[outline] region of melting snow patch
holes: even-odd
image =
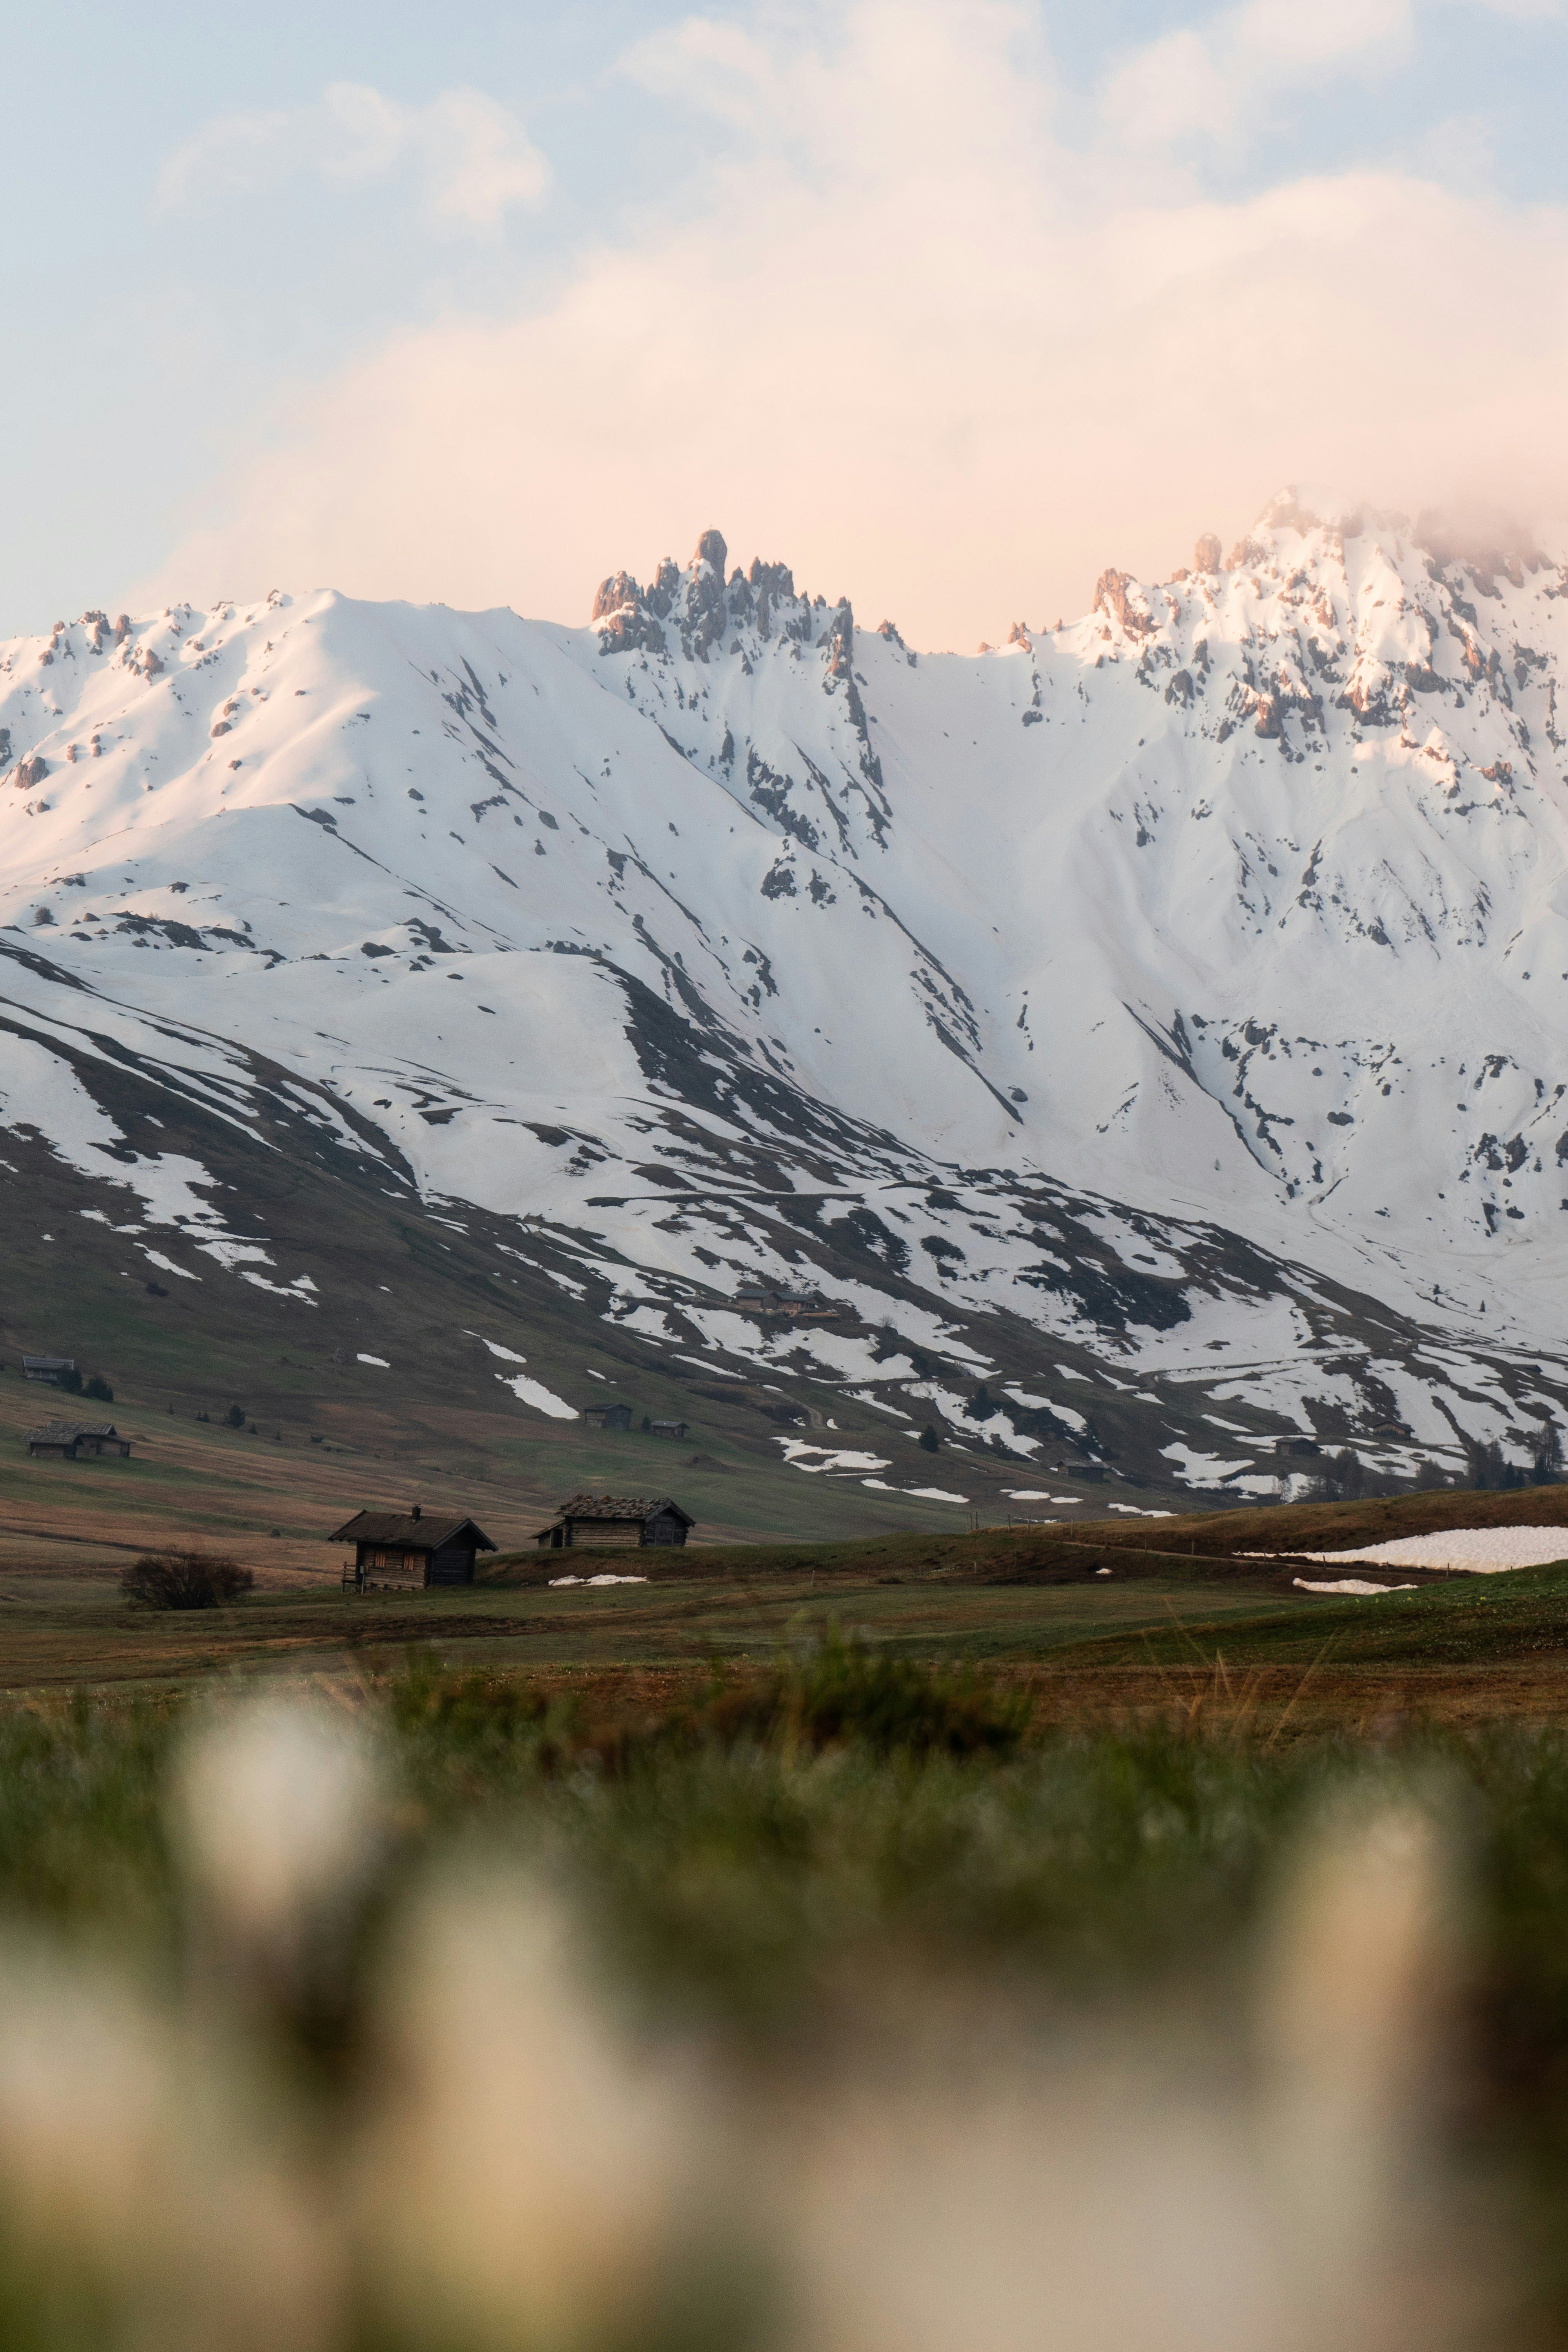
[[[643,1584],[649,1580],[645,1576],[604,1572],[584,1578],[572,1574],[549,1580],[552,1589],[569,1586],[600,1587],[627,1584]]]
[[[1106,1507],[1110,1512],[1126,1515],[1143,1516],[1157,1518],[1165,1518],[1176,1516],[1171,1511],[1155,1508],[1145,1508],[1119,1502],[1111,1502]]]
[[[783,1449],[785,1461],[791,1466],[811,1473],[838,1470],[881,1471],[891,1465],[889,1459],[870,1453],[822,1447],[794,1438],[781,1437],[776,1440]],[[820,1459],[806,1459],[807,1456],[820,1456]]]
[[[150,1263],[161,1270],[166,1271],[181,1278],[199,1282],[201,1277],[180,1266],[158,1251],[142,1245],[140,1252]]]
[[[512,1363],[522,1364],[528,1360],[525,1356],[465,1328],[464,1336],[475,1337],[493,1356]]]
[[[390,1369],[389,1361],[375,1355],[362,1352],[357,1354],[355,1360],[360,1363],[382,1369]]]
[[[523,1374],[509,1378],[502,1373],[496,1376],[519,1400],[552,1418],[573,1419],[579,1417],[578,1411],[538,1381]]]
[[[969,1498],[964,1496],[935,1488],[915,1488],[903,1491],[914,1496],[924,1499],[938,1500],[952,1504],[964,1505]]]
[[[1416,1586],[1405,1585],[1388,1586],[1353,1580],[1344,1580],[1334,1581],[1311,1581],[1296,1577],[1292,1581],[1296,1587],[1314,1593],[1359,1596],[1371,1596],[1391,1591],[1418,1590]]]
[[[872,1391],[862,1389],[847,1391],[847,1394],[856,1401],[906,1422],[910,1417],[902,1409],[879,1398]]]
[[[248,1262],[270,1265],[273,1262],[268,1250],[258,1244],[240,1242],[230,1237],[220,1234],[208,1238],[199,1239],[196,1245],[205,1254],[216,1259],[226,1271]]]
[[[301,1276],[291,1285],[279,1285],[251,1270],[241,1270],[240,1279],[277,1296],[294,1298],[315,1307],[319,1301],[309,1294],[315,1290],[315,1286],[309,1276]]]
[[[1005,1490],[1008,1499],[1020,1500],[1038,1500],[1057,1504],[1079,1504],[1083,1498],[1069,1495],[1058,1496],[1043,1490]]]
[[[1296,1555],[1331,1565],[1361,1561],[1384,1566],[1466,1570],[1474,1573],[1493,1573],[1513,1569],[1539,1566],[1568,1559],[1568,1528],[1521,1526],[1461,1529],[1397,1539],[1352,1550],[1310,1552]]]
[[[1233,1461],[1198,1452],[1182,1441],[1162,1448],[1163,1456],[1176,1463],[1183,1482],[1194,1486],[1213,1487],[1219,1486],[1225,1478],[1252,1468],[1250,1458],[1243,1457]]]

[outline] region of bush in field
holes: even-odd
[[[246,1416],[244,1409],[236,1402],[230,1405],[225,1417],[227,1425],[237,1430],[242,1429],[245,1425]]]
[[[83,1395],[89,1399],[105,1402],[113,1402],[113,1390],[102,1374],[94,1373],[85,1381],[82,1391]]]
[[[186,1551],[172,1550],[142,1556],[123,1571],[120,1580],[122,1592],[132,1605],[161,1610],[194,1610],[216,1606],[243,1598],[254,1587],[254,1573],[226,1557]]]

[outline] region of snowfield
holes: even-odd
[[[1296,1588],[1315,1593],[1361,1597],[1372,1597],[1390,1591],[1419,1589],[1407,1585],[1381,1585],[1356,1580],[1343,1580],[1333,1581],[1312,1581],[1296,1577],[1292,1581]]]
[[[687,1370],[773,1389],[807,1376],[912,1420],[965,1414],[975,1381],[999,1380],[976,1443],[1062,1475],[1113,1395],[1146,1426],[1165,1481],[1215,1493],[1287,1492],[1279,1442],[1310,1431],[1387,1471],[1493,1441],[1519,1461],[1563,1404],[1568,1285],[1568,798],[1556,681],[1568,667],[1568,570],[1531,551],[1466,558],[1421,547],[1398,520],[1314,518],[1283,498],[1230,556],[1148,584],[1109,570],[1081,619],[968,656],[921,653],[762,562],[742,572],[710,531],[689,563],[607,578],[586,627],[310,594],[79,620],[0,647],[0,1122],[94,1183],[101,1213],[170,1276],[247,1283],[317,1307],[321,1276],[289,1276],[200,1159],[157,1134],[191,1108],[254,1137],[260,1108],[446,1216],[513,1220],[515,1255]],[[757,1282],[815,1296],[818,1319],[786,1320],[742,1303]],[[525,1373],[506,1380],[524,1409],[563,1418],[576,1409]],[[797,1446],[801,1470],[885,1469],[875,1455]],[[120,1105],[128,1069],[153,1105],[130,1140]],[[1223,1453],[1198,1446],[1176,1407],[1224,1432]]]
[[[1394,1568],[1407,1567],[1488,1573],[1544,1565],[1568,1559],[1568,1528],[1510,1527],[1458,1530],[1403,1538],[1354,1550],[1310,1553],[1299,1556],[1331,1564],[1363,1561]]]

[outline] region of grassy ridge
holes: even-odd
[[[1172,1665],[1222,1653],[1228,1666],[1305,1665],[1327,1652],[1339,1668],[1354,1664],[1468,1667],[1568,1657],[1568,1562],[1485,1578],[1465,1577],[1412,1591],[1391,1591],[1380,1598],[1331,1598],[1241,1623],[1193,1621],[1179,1627],[1156,1625],[1134,1637],[1111,1633],[1079,1645],[1061,1663],[1085,1665],[1143,1662]]]

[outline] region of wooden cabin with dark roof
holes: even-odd
[[[556,1519],[534,1538],[541,1549],[684,1545],[695,1520],[668,1497],[622,1497],[580,1494],[560,1507]]]
[[[333,1543],[353,1543],[356,1550],[352,1579],[358,1590],[386,1589],[408,1590],[473,1583],[477,1551],[498,1549],[471,1518],[439,1515],[426,1518],[417,1504],[408,1513],[360,1511],[327,1538]]]
[[[87,1457],[109,1455],[130,1456],[132,1443],[119,1433],[112,1423],[85,1424],[72,1422],[54,1421],[29,1431],[27,1438],[28,1455],[37,1458],[75,1460]]]

